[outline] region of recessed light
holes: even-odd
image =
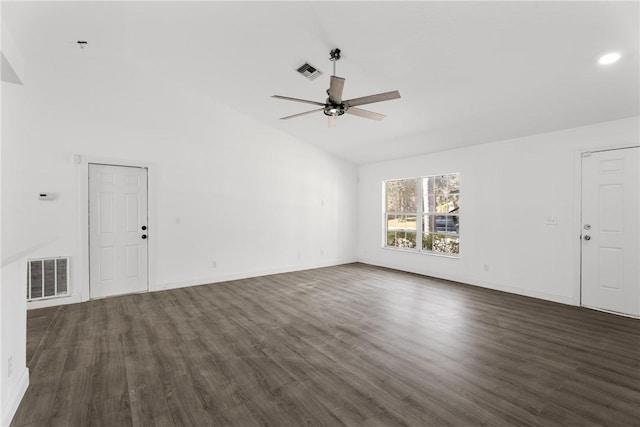
[[[598,63],[602,65],[608,65],[612,64],[616,62],[621,58],[621,54],[617,52],[612,52],[604,55],[599,58]]]

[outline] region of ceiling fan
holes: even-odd
[[[333,63],[333,74],[330,80],[330,86],[327,92],[328,97],[325,103],[308,100],[277,95],[271,96],[274,98],[315,105],[323,107],[316,109],[280,118],[285,120],[321,111],[328,117],[328,127],[332,128],[336,126],[338,117],[346,113],[374,120],[382,120],[386,115],[362,109],[357,106],[400,98],[400,94],[397,90],[348,100],[342,100],[342,96],[345,79],[335,75],[335,69],[336,63],[340,58],[341,50],[337,48],[330,51],[330,59]]]

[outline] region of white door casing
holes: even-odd
[[[148,202],[147,185],[147,168],[94,164],[89,164],[89,251],[90,295],[91,299],[123,294],[145,292],[148,288],[148,230],[147,206]]]
[[[583,306],[634,316],[640,316],[640,177],[639,173],[640,159],[640,147],[588,153],[584,153],[582,159],[582,181],[581,302]]]

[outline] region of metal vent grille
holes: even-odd
[[[69,257],[56,257],[54,258],[35,259],[28,261],[27,282],[27,300],[29,301],[45,299],[68,295],[69,285]]]
[[[304,63],[304,64],[297,68],[297,72],[299,73],[310,80],[313,80],[323,74],[324,73],[317,68],[309,63]]]

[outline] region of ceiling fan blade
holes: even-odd
[[[329,116],[328,117],[328,126],[329,128],[333,128],[337,127],[337,123],[338,121],[337,116],[331,115]]]
[[[309,111],[303,112],[292,115],[279,118],[282,120],[285,120],[297,117],[302,116],[316,112],[325,110],[323,109],[325,108],[319,108],[321,109],[316,109]]]
[[[328,92],[330,100],[339,105],[342,101],[342,96],[345,80],[344,78],[333,76],[331,76],[329,92]]]
[[[274,98],[292,101],[304,103],[321,106],[323,106],[326,104],[319,102],[313,101],[296,98],[289,97],[277,95],[273,95],[272,98]]]
[[[346,113],[374,120],[378,120],[379,121],[383,119],[386,115],[378,113],[373,112],[359,108],[351,107],[352,108],[348,108],[345,112]]]
[[[396,89],[396,91],[387,92],[353,99],[344,101],[344,103],[350,107],[384,101],[401,98],[399,93]]]

